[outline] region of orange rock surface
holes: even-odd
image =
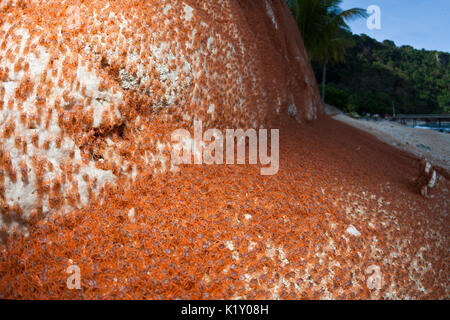
[[[85,206],[95,197],[103,194],[104,186],[132,183],[137,175],[149,171],[159,173],[174,169],[169,164],[170,134],[175,128],[190,128],[194,119],[200,119],[209,127],[222,128],[226,127],[257,128],[280,122],[280,117],[288,112],[299,121],[316,119],[322,112],[314,77],[297,28],[284,1],[173,1],[162,0],[132,1],[109,0],[81,1],[2,0],[0,7],[0,158],[0,205],[17,222]],[[0,227],[10,230],[21,228],[0,220]]]
[[[439,190],[432,199],[423,199],[412,186],[417,170],[416,159],[378,141],[367,134],[325,117],[314,122],[322,113],[313,74],[299,35],[284,1],[100,1],[28,1],[1,1],[0,32],[0,113],[2,126],[0,140],[0,198],[2,223],[0,251],[0,297],[16,299],[127,299],[194,299],[409,298],[448,298],[449,181],[439,179]],[[190,128],[194,119],[203,119],[205,126],[219,128],[280,127],[280,171],[275,176],[262,176],[256,165],[186,165],[172,171],[168,159],[170,132],[176,128]],[[68,266],[80,267],[81,290],[67,288]],[[375,265],[383,277],[381,289],[371,289],[368,282]]]

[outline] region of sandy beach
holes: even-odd
[[[388,144],[413,154],[419,157],[425,157],[430,160],[433,164],[444,168],[450,172],[450,134],[437,132],[429,129],[411,128],[395,122],[387,121],[371,121],[354,119],[344,114],[334,112],[332,116],[335,119],[365,131],[372,134],[382,141]]]

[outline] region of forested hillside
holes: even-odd
[[[397,47],[392,41],[386,40],[381,43],[365,35],[352,35],[356,45],[346,50],[345,63],[329,66],[327,77],[327,95],[326,102],[337,105],[346,111],[366,112],[383,114],[387,113],[391,114],[394,104],[397,113],[435,113],[450,112],[450,54],[436,51],[418,50],[410,46]],[[322,78],[321,65],[313,65],[319,84]]]

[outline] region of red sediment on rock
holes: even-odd
[[[2,224],[0,228],[0,298],[168,299],[179,298],[201,299],[238,298],[256,299],[347,298],[448,298],[448,181],[440,181],[440,191],[434,199],[424,200],[412,187],[417,162],[410,156],[384,144],[369,135],[329,119],[309,122],[322,114],[316,83],[297,29],[284,1],[104,1],[18,1],[0,2],[0,60],[3,65],[0,74],[0,114],[7,124],[0,134],[0,204]],[[227,128],[275,127],[281,130],[280,170],[276,176],[262,176],[257,165],[182,166],[177,172],[169,171],[170,132],[179,128],[191,128],[193,118],[203,120],[204,127]],[[81,272],[81,290],[69,290],[67,267],[77,265]],[[373,265],[378,266],[384,278],[381,290],[372,290],[366,285]]]
[[[276,176],[262,176],[257,165],[200,165],[184,166],[179,172],[160,175],[140,175],[130,187],[120,185],[109,187],[107,200],[102,206],[94,198],[87,207],[62,216],[53,215],[32,225],[28,239],[18,235],[9,235],[7,245],[0,248],[0,292],[3,298],[88,299],[221,299],[242,298],[246,299],[359,298],[384,299],[423,299],[448,298],[449,181],[440,179],[439,190],[432,199],[423,199],[413,187],[418,162],[411,156],[379,141],[368,134],[331,119],[324,119],[303,125],[288,121],[280,130],[280,170]],[[68,266],[78,265],[81,272],[81,290],[69,290],[66,285]],[[371,290],[367,283],[372,265],[378,266],[383,278],[381,290]],[[350,225],[358,231],[359,235],[348,232]]]
[[[300,122],[318,119],[323,111],[313,73],[298,30],[285,2],[281,0],[254,1],[250,0],[199,1],[163,0],[130,1],[108,0],[85,1],[35,0],[11,1],[0,2],[0,62],[0,119],[13,119],[9,129],[0,131],[0,146],[11,148],[16,155],[11,168],[20,171],[20,161],[25,161],[30,169],[28,188],[6,177],[5,182],[5,200],[0,205],[18,204],[27,213],[40,209],[44,215],[55,213],[48,198],[63,204],[61,210],[84,207],[89,201],[89,192],[106,195],[104,188],[108,185],[132,184],[135,174],[161,173],[169,170],[167,153],[170,148],[170,132],[178,128],[190,128],[194,119],[201,119],[205,126],[220,128],[230,127],[255,128],[279,125],[288,112]],[[38,187],[34,174],[52,185],[56,176],[70,177],[63,183],[61,193],[50,195],[52,187],[39,189],[39,196],[33,197]],[[35,157],[43,157],[54,164],[54,172],[32,166]],[[24,148],[13,147],[8,138],[17,136],[24,136]],[[15,196],[23,191],[28,197]],[[0,171],[7,168],[0,162]],[[93,178],[98,178],[94,187]]]

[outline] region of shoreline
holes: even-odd
[[[450,135],[446,133],[437,132],[433,130],[420,128],[413,128],[394,122],[382,120],[376,122],[372,121],[354,119],[342,113],[339,113],[334,110],[330,112],[330,108],[326,108],[329,116],[334,119],[352,126],[372,134],[380,140],[392,146],[407,152],[411,153],[419,158],[424,157],[431,161],[434,165],[440,167],[450,173]]]

